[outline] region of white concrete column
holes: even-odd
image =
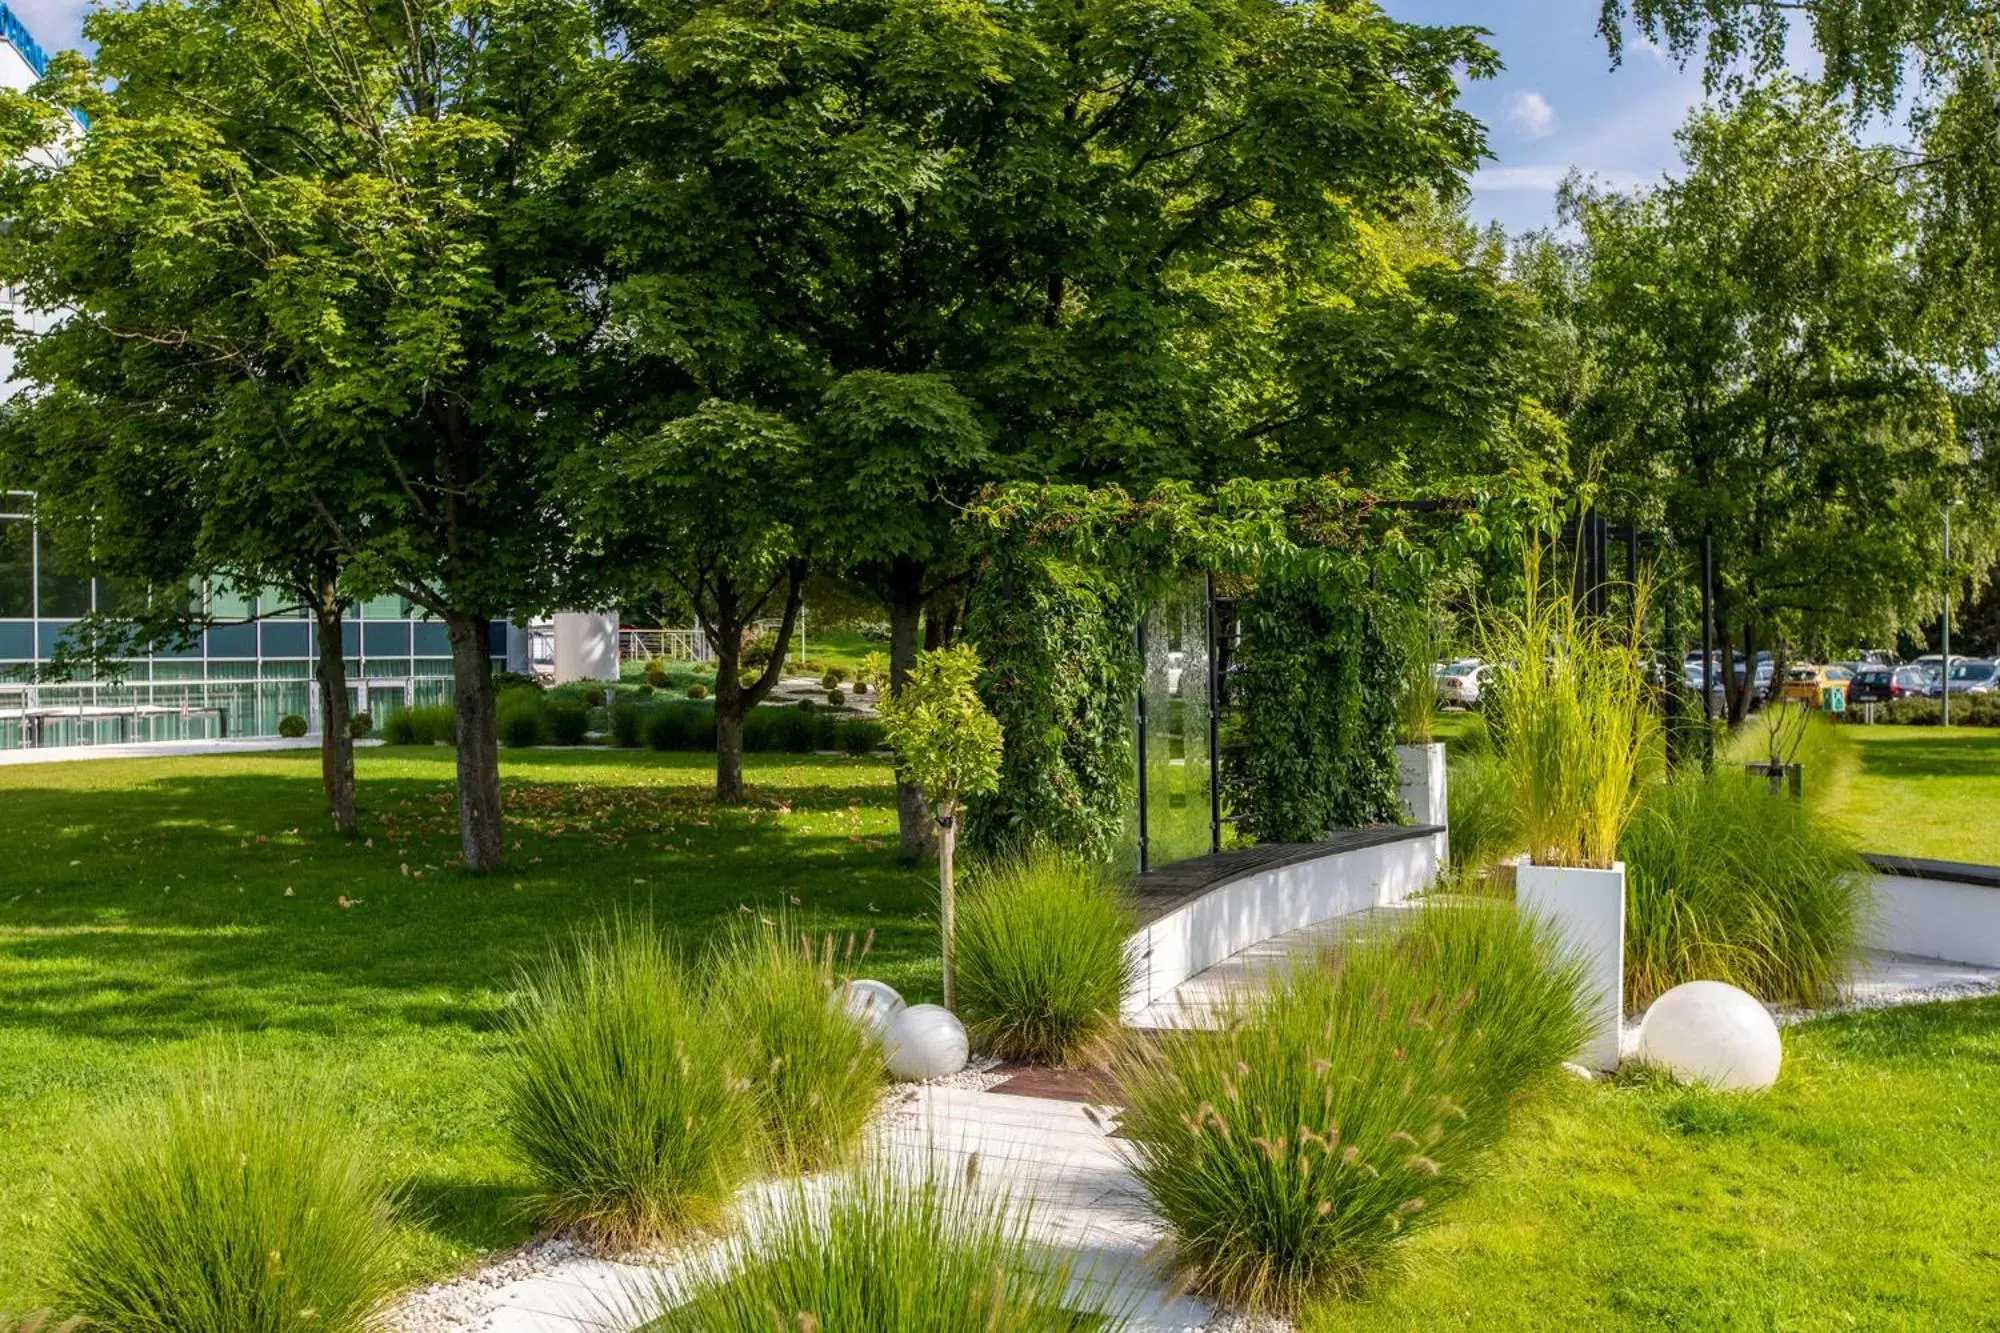
[[[561,684],[584,680],[615,681],[619,678],[619,619],[616,614],[559,612],[553,618],[555,657],[555,683]]]
[[[1396,746],[1399,772],[1399,791],[1402,804],[1414,824],[1448,827],[1449,819],[1446,746],[1442,743]]]
[[[1524,859],[1517,867],[1516,898],[1518,907],[1547,921],[1556,931],[1563,945],[1583,961],[1593,1024],[1592,1033],[1577,1058],[1578,1062],[1597,1070],[1615,1070],[1619,1065],[1623,1022],[1623,972],[1625,925],[1625,865],[1621,861],[1608,870],[1533,865]]]

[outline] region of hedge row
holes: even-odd
[[[1941,722],[1941,701],[1937,699],[1904,699],[1877,707],[1875,714],[1875,722],[1896,725],[1936,726]],[[1951,717],[1953,725],[2000,727],[2000,696],[1986,695],[1959,695],[1952,698]],[[1847,716],[1849,721],[1859,721],[1861,717],[1860,705],[1850,705]]]
[[[745,751],[804,753],[837,749],[856,754],[870,754],[886,745],[882,724],[867,718],[842,718],[822,711],[788,707],[754,709],[745,721],[744,744]],[[715,747],[715,716],[713,707],[698,703],[669,702],[649,705],[621,702],[610,710],[611,735],[615,744],[629,748],[645,746],[664,751],[713,751]]]

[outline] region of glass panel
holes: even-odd
[[[0,519],[0,617],[28,618],[33,615],[32,523],[24,519]]]
[[[72,572],[70,563],[44,533],[39,540],[39,615],[43,617],[79,617],[90,614],[90,578]]]
[[[1147,723],[1146,752],[1148,861],[1153,867],[1209,854],[1212,845],[1208,735],[1210,711],[1205,579],[1184,579],[1149,606],[1145,634],[1146,657],[1143,684]]]
[[[210,614],[214,620],[224,622],[249,620],[256,615],[255,598],[247,598],[225,585],[211,585]]]
[[[396,621],[383,623],[370,621],[363,624],[362,652],[367,657],[396,657],[407,658],[411,653],[411,627],[408,622]]]
[[[367,620],[405,619],[409,614],[409,603],[398,595],[388,595],[371,599],[363,604],[361,610],[363,618]]]

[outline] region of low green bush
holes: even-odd
[[[624,921],[588,932],[524,983],[525,1001],[512,1022],[512,1048],[501,1099],[510,1150],[529,1176],[533,1209],[545,1223],[576,1228],[613,1247],[655,1241],[716,1221],[754,1167],[760,1119],[743,1064],[742,1036],[714,1020],[668,942],[649,923]]]
[[[411,745],[456,744],[456,716],[451,704],[440,704],[405,709],[394,715],[383,730],[386,743]]]
[[[995,859],[975,868],[959,910],[956,944],[958,1009],[977,1048],[1001,1057],[1065,1065],[1084,1055],[1115,1025],[1120,1002],[1132,979],[1133,964],[1124,947],[1136,921],[1118,886],[1100,869],[1047,849]]]
[[[650,698],[657,692],[656,687],[650,683],[639,685],[637,692],[641,697]]]
[[[357,740],[367,738],[373,732],[373,718],[368,712],[358,712],[351,716],[349,722],[349,733],[351,738]]]
[[[652,661],[647,664],[645,672],[645,684],[656,692],[668,688],[670,682],[667,670],[664,664],[658,661]]]
[[[1009,1211],[1005,1195],[942,1182],[934,1176],[910,1184],[887,1162],[839,1185],[824,1203],[797,1188],[756,1231],[756,1239],[697,1256],[687,1277],[694,1296],[649,1326],[650,1333],[1114,1333],[1129,1323],[1124,1316],[1074,1312],[1065,1306],[1082,1283],[1072,1261],[1057,1259],[1031,1235],[1027,1211]],[[660,1297],[661,1302],[679,1300],[684,1286]]]
[[[1589,1033],[1581,972],[1546,929],[1503,902],[1475,901],[1428,906],[1395,933],[1349,942],[1327,966],[1300,968],[1226,1020],[1221,1031],[1164,1032],[1156,1044],[1131,1046],[1118,1068],[1130,1109],[1122,1122],[1135,1172],[1171,1234],[1187,1280],[1204,1292],[1258,1311],[1290,1313],[1311,1302],[1362,1291],[1382,1276],[1404,1238],[1429,1223],[1477,1176],[1523,1095],[1555,1076]]]
[[[1878,707],[1875,716],[1878,722],[1899,725],[1934,726],[1942,723],[1942,702],[1938,699],[1904,699]],[[2000,695],[1955,695],[1951,702],[1951,720],[1953,725],[2000,727]],[[1859,705],[1850,706],[1847,717],[1850,722],[1859,722],[1861,715]]]
[[[699,681],[689,683],[686,689],[686,697],[691,700],[703,700],[709,697],[709,689]]]
[[[285,714],[278,723],[278,735],[285,738],[303,738],[309,729],[307,721],[303,716],[296,714]]]
[[[539,697],[521,692],[511,692],[500,699],[497,728],[501,743],[511,748],[526,748],[542,744],[547,737],[550,729],[549,710]]]
[[[587,708],[595,708],[604,707],[606,700],[605,691],[599,687],[593,687],[585,690],[582,701]]]
[[[816,955],[809,939],[797,938],[782,918],[776,925],[739,927],[717,946],[709,967],[715,1021],[751,1046],[744,1066],[750,1070],[765,1141],[774,1167],[785,1173],[822,1171],[844,1159],[858,1142],[887,1076],[879,1044],[831,1000],[835,987],[833,937],[827,936]]]
[[[705,705],[675,702],[653,706],[646,727],[647,743],[656,750],[671,751],[690,751],[712,750],[715,745],[715,724],[713,708]]]
[[[547,715],[547,735],[555,745],[568,746],[582,745],[587,740],[590,726],[590,714],[586,708],[570,704],[559,704],[550,708]]]
[[[1811,804],[1769,794],[1764,782],[1720,764],[1711,776],[1691,770],[1648,790],[1619,848],[1627,867],[1626,991],[1628,1007],[1640,1008],[1674,985],[1699,978],[1730,982],[1772,1003],[1815,1004],[1830,1000],[1855,948],[1867,891],[1862,862]]]
[[[852,719],[843,721],[838,728],[840,746],[852,755],[868,755],[886,747],[886,730],[880,722],[872,719]]]
[[[836,709],[844,706],[846,699],[844,692],[838,689],[829,689],[826,695],[827,702],[829,706]]]
[[[826,668],[821,677],[820,681],[822,688],[828,691],[832,691],[840,687],[845,681],[848,675],[846,667],[831,666]]]
[[[614,744],[623,748],[638,748],[645,740],[646,710],[634,703],[620,701],[611,707],[609,715],[610,730]]]
[[[388,1222],[392,1198],[371,1170],[357,1137],[291,1082],[227,1071],[181,1077],[157,1103],[132,1106],[84,1134],[70,1155],[73,1166],[52,1200],[47,1286],[57,1313],[78,1317],[86,1328],[167,1333],[357,1333],[374,1328],[400,1274]]]

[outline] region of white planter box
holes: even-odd
[[[1577,1061],[1593,1069],[1610,1070],[1618,1067],[1622,1035],[1625,916],[1625,866],[1621,861],[1608,870],[1540,866],[1523,860],[1517,868],[1516,900],[1519,907],[1553,924],[1566,946],[1583,961],[1590,994],[1589,1007],[1594,1020],[1593,1030]]]
[[[1399,772],[1399,787],[1402,804],[1415,824],[1447,827],[1449,823],[1446,748],[1442,742],[1419,745],[1400,745],[1396,747]]]

